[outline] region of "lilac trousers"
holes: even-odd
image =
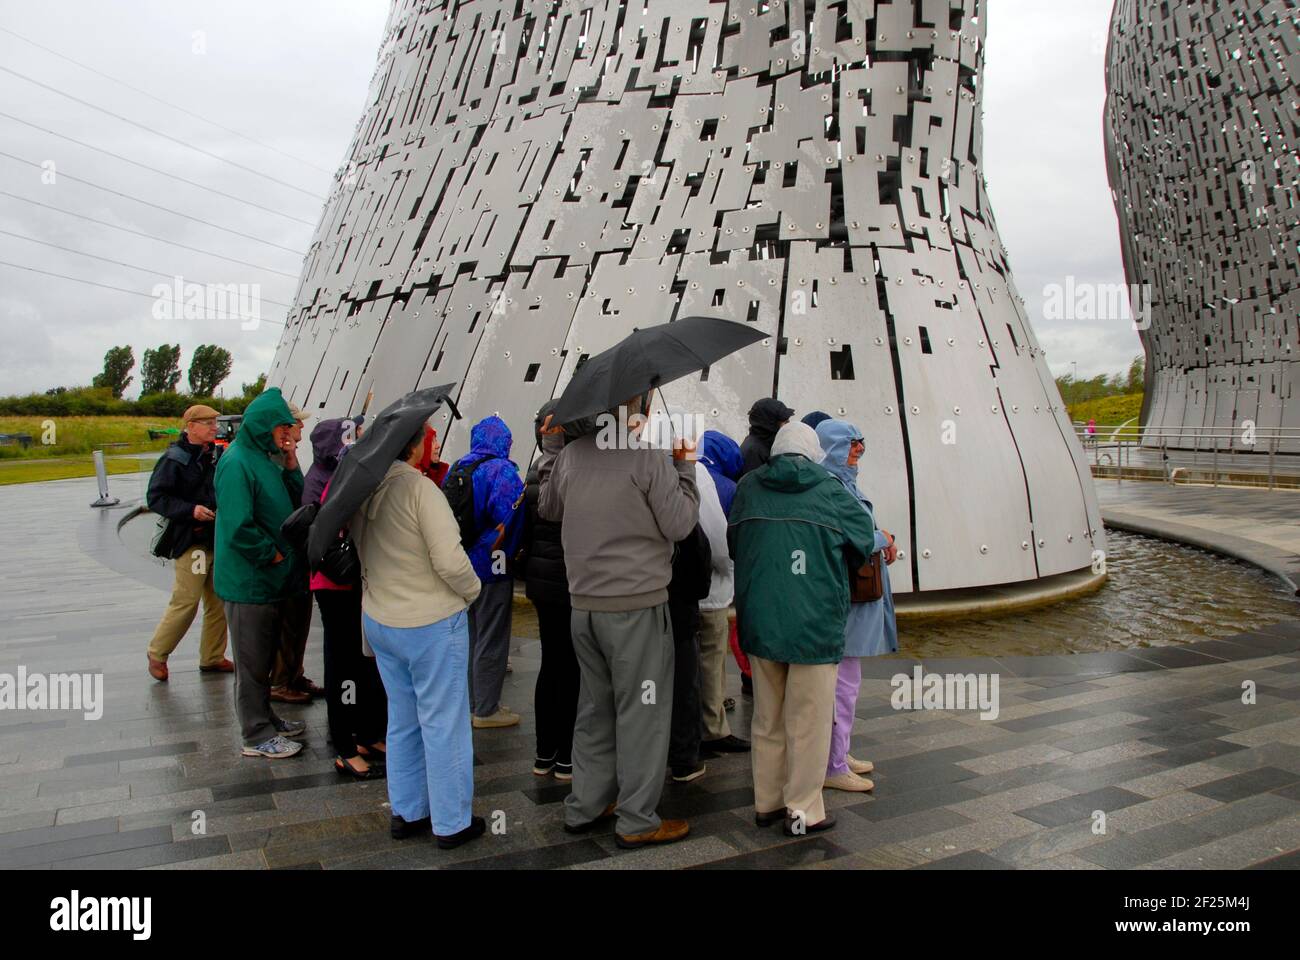
[[[848,772],[847,758],[855,716],[855,709],[861,681],[861,657],[845,657],[839,664],[836,687],[836,698],[827,773],[827,777]]]

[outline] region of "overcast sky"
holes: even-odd
[[[387,0],[144,0],[61,0],[56,4],[0,0],[0,114],[0,177],[0,261],[100,283],[142,296],[0,266],[0,395],[89,383],[110,345],[130,343],[139,359],[146,347],[180,341],[183,371],[199,343],[220,343],[235,354],[227,394],[259,376],[271,362],[284,308],[264,301],[292,302],[299,269],[331,180],[361,114],[388,8]],[[1044,321],[1043,288],[1050,283],[1123,283],[1117,229],[1105,171],[1101,121],[1104,41],[1112,0],[991,0],[985,98],[985,169],[994,210],[1019,288],[1054,373],[1070,372],[1074,360],[1080,376],[1122,370],[1141,349],[1128,321]],[[179,274],[186,282],[260,284],[263,323],[250,331],[238,320],[171,320],[155,317],[151,289]],[[88,222],[48,208],[53,207],[253,264],[246,266]],[[69,137],[225,193],[222,197],[55,136]],[[51,50],[182,108],[181,112],[52,54]],[[57,90],[176,139],[167,139],[53,91]],[[113,260],[116,264],[20,239],[14,234]],[[128,195],[208,222],[200,223],[117,194]],[[262,143],[241,139],[200,116]],[[90,180],[116,195],[75,180]]]

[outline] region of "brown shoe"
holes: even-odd
[[[201,665],[199,669],[204,673],[233,673],[235,668],[233,662],[228,659],[224,658],[215,664],[207,665]]]
[[[304,693],[313,698],[324,697],[326,693],[325,689],[316,684],[309,678],[303,676],[294,681],[291,686],[295,691]]]
[[[624,849],[635,849],[646,846],[665,844],[675,842],[684,838],[689,834],[689,823],[685,820],[662,820],[657,830],[651,832],[635,835],[628,835],[616,834],[615,839],[618,846]]]
[[[273,687],[270,693],[270,699],[273,701],[294,704],[309,704],[312,698],[309,694],[294,690],[288,687]]]
[[[156,680],[162,682],[167,682],[169,678],[169,673],[167,665],[165,661],[155,659],[151,656],[148,656],[148,673]]]

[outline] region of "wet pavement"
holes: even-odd
[[[505,824],[505,831],[448,852],[426,839],[390,840],[384,783],[344,781],[332,768],[323,704],[283,708],[283,715],[309,724],[303,754],[285,762],[240,758],[228,676],[198,673],[196,626],[171,659],[171,682],[157,685],[145,672],[145,647],[166,601],[171,572],[121,545],[113,528],[132,495],[129,482],[114,490],[124,508],[93,512],[94,481],[81,480],[0,488],[0,673],[86,673],[103,675],[103,716],[40,710],[0,710],[0,868],[652,868],[1206,868],[1300,866],[1300,621],[1249,625],[1232,637],[1189,644],[1074,655],[926,660],[925,671],[984,674],[999,681],[998,715],[985,720],[974,710],[894,710],[889,676],[914,669],[909,659],[870,660],[857,711],[852,753],[877,764],[875,795],[826,792],[838,825],[831,832],[797,840],[753,826],[749,762],[746,755],[709,759],[707,775],[690,785],[666,785],[660,812],[692,822],[688,840],[655,850],[619,851],[607,827],[577,839],[561,831],[560,806],[568,786],[532,775],[532,689],[540,655],[535,640],[517,639],[504,699],[525,716],[518,729],[476,731],[476,812]],[[751,708],[729,663],[734,732],[747,736]],[[307,674],[321,678],[320,633],[313,627]],[[1193,502],[1179,504],[1184,521],[1195,514]]]

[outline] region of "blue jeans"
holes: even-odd
[[[392,813],[409,822],[431,817],[434,834],[447,837],[470,826],[473,791],[473,746],[466,675],[469,652],[467,614],[463,611],[424,627],[402,628],[388,627],[363,614],[366,639],[373,650],[388,698],[387,783]]]

